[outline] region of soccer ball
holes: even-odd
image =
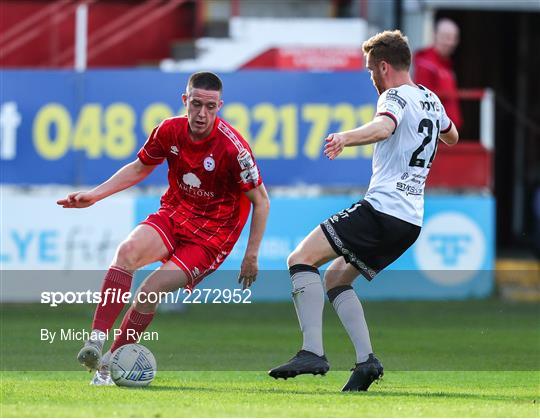
[[[127,344],[117,349],[112,355],[110,365],[110,369],[111,377],[116,385],[130,387],[143,387],[149,385],[154,378],[157,371],[157,366],[155,358],[151,351],[139,344]]]

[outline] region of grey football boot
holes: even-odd
[[[87,340],[82,348],[77,355],[77,359],[81,365],[85,366],[89,372],[98,370],[101,364],[103,342],[98,340]]]

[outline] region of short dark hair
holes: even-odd
[[[219,77],[215,74],[211,72],[198,72],[191,75],[188,81],[188,89],[194,88],[208,90],[217,91],[222,92],[222,82]]]
[[[408,43],[408,39],[398,30],[392,31],[385,31],[375,35],[363,43],[362,47],[363,51],[366,55],[370,53],[373,60],[377,63],[381,61],[386,61],[396,69],[401,70],[409,70],[411,62],[411,52]]]

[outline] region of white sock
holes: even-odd
[[[320,356],[324,355],[322,333],[322,323],[324,303],[324,292],[320,276],[319,274],[311,271],[299,271],[292,275],[293,290],[292,294],[295,307],[303,337],[303,344],[302,349],[312,352]]]
[[[352,288],[343,291],[336,296],[332,303],[355,348],[356,353],[357,363],[365,362],[372,350],[369,333],[362,306],[354,290]]]
[[[110,351],[107,351],[103,356],[101,360],[101,364],[102,368],[104,366],[108,367],[110,363],[111,353]]]

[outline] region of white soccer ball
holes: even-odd
[[[154,378],[157,371],[157,366],[155,358],[151,351],[145,347],[139,344],[127,344],[117,349],[112,355],[110,363],[110,369],[111,377],[116,385],[130,387],[143,387],[149,385]]]

